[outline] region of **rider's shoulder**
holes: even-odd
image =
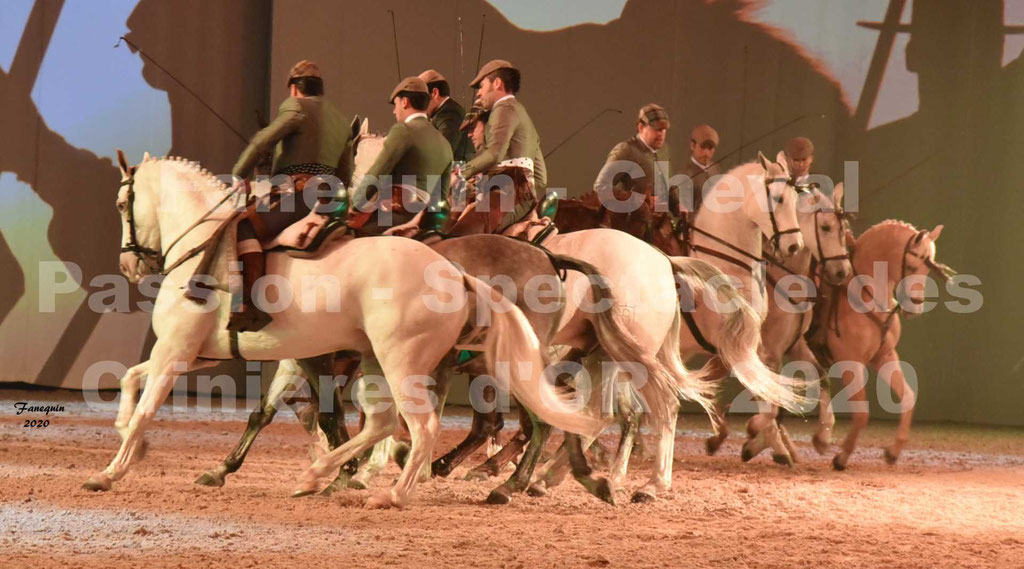
[[[295,97],[287,97],[281,104],[278,109],[278,113],[287,112],[303,112],[302,103],[299,98]]]

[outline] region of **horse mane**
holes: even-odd
[[[888,228],[901,229],[905,229],[915,233],[920,230],[913,225],[904,221],[896,219],[886,219],[874,225],[865,231],[862,235],[862,237],[870,233],[879,231]]]
[[[226,183],[219,179],[211,172],[205,168],[197,161],[192,161],[183,157],[175,156],[166,156],[162,157],[146,156],[139,166],[146,164],[166,164],[172,166],[180,171],[197,177],[211,187],[222,191],[230,188]]]

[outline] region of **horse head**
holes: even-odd
[[[747,214],[759,227],[762,233],[780,254],[788,258],[804,247],[796,208],[798,195],[795,188],[789,184],[789,173],[784,163],[771,162],[759,151],[758,158],[761,168],[760,174],[747,176],[742,182],[747,185],[746,198],[743,206]]]
[[[802,236],[805,244],[822,268],[822,276],[828,283],[838,285],[853,272],[846,240],[846,216],[841,207],[843,192],[843,183],[836,186],[831,199],[815,187],[800,193],[797,206]]]
[[[152,192],[143,190],[144,184],[136,184],[139,177],[139,166],[128,166],[123,151],[117,148],[117,158],[122,177],[116,201],[116,207],[120,215],[122,228],[122,243],[119,264],[121,272],[132,282],[137,282],[146,275],[158,273],[163,262],[159,226],[157,219],[157,200]],[[150,157],[147,152],[143,162],[149,161]]]

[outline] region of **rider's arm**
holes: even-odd
[[[385,139],[382,150],[373,164],[362,179],[354,195],[361,199],[371,199],[376,192],[380,190],[378,186],[380,177],[390,175],[399,161],[404,155],[409,145],[408,127],[403,123],[396,123],[389,131]],[[365,194],[371,186],[375,189],[369,195]],[[392,182],[400,184],[400,179]]]
[[[288,98],[280,106],[277,117],[266,127],[255,134],[247,147],[240,156],[232,171],[232,175],[245,178],[250,174],[260,155],[286,136],[298,129],[305,117],[300,104],[296,98]]]
[[[616,165],[617,162],[628,160],[629,151],[628,144],[624,142],[616,145],[610,152],[594,183],[594,190],[598,196],[610,196],[612,192],[615,181],[616,174],[622,174],[622,169],[621,165]]]
[[[519,117],[513,104],[499,104],[494,107],[489,118],[485,149],[469,162],[461,169],[463,177],[467,178],[482,172],[486,171],[502,161],[506,158],[512,136],[519,124]]]

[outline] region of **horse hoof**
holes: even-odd
[[[224,477],[212,471],[205,473],[195,480],[195,484],[210,487],[223,487],[225,483]]]
[[[470,471],[464,476],[464,480],[469,481],[485,481],[489,478],[488,473],[476,469]]]
[[[896,464],[898,458],[898,454],[894,454],[890,449],[886,448],[884,451],[884,458],[886,463],[891,466]]]
[[[773,461],[777,464],[793,468],[795,463],[792,456],[785,454],[781,454],[773,453]]]
[[[364,490],[368,488],[367,483],[359,479],[353,478],[347,482],[347,487],[350,489],[360,490]]]
[[[815,435],[812,439],[812,443],[814,450],[820,455],[824,455],[828,452],[830,444],[829,440],[824,440]]]
[[[705,440],[705,444],[706,452],[709,456],[715,455],[721,446],[722,442],[719,438],[715,437],[710,437]]]
[[[134,461],[137,462],[143,460],[146,456],[149,449],[149,444],[147,440],[143,439],[139,446],[139,447],[135,454]]]
[[[296,490],[291,494],[291,498],[298,498],[307,496],[315,494],[317,490],[314,488],[300,488]]]
[[[397,465],[401,468],[404,469],[406,462],[411,451],[411,447],[406,443],[395,442],[392,452],[392,458]]]
[[[609,504],[615,507],[616,503],[614,488],[608,480],[604,478],[601,478],[597,481],[594,493],[596,497]]]
[[[753,459],[756,455],[751,451],[744,445],[741,452],[741,460],[744,462],[748,462]]]
[[[542,485],[538,484],[530,485],[526,491],[527,495],[538,498],[547,496],[548,490]]]
[[[633,494],[631,501],[634,503],[652,503],[656,501],[656,497],[650,493],[640,490]]]
[[[107,475],[98,475],[89,478],[82,486],[83,489],[94,492],[109,491],[112,487],[112,481]]]
[[[446,478],[451,474],[452,470],[447,464],[440,465],[435,462],[431,466],[431,472],[433,477],[437,477]]]
[[[350,479],[337,479],[331,483],[320,492],[320,495],[325,496],[329,496],[349,486]]]
[[[507,491],[503,488],[499,487],[491,491],[486,499],[486,504],[499,505],[505,505],[511,502],[511,498]]]
[[[390,508],[394,505],[389,494],[386,493],[373,496],[368,499],[364,505],[364,509],[385,509]]]
[[[832,461],[832,466],[834,470],[839,471],[845,471],[847,467],[845,461],[841,461],[839,455],[836,455]]]

